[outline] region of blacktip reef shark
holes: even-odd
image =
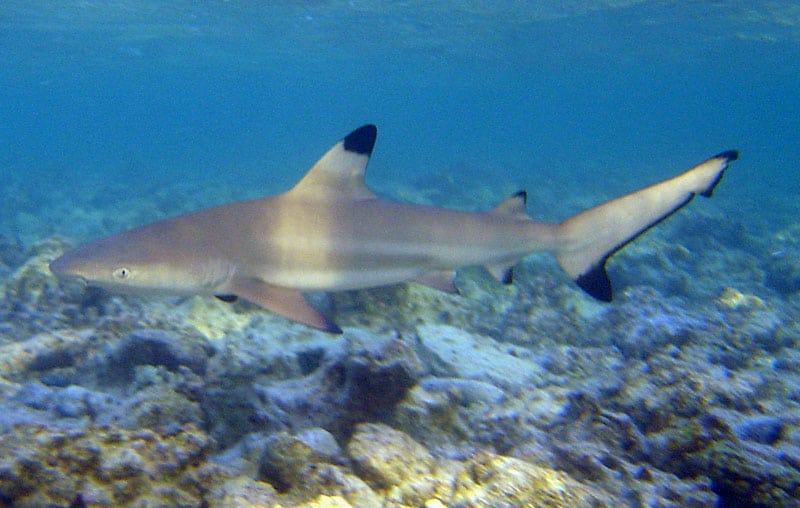
[[[605,269],[606,260],[624,245],[688,203],[697,194],[710,197],[729,163],[739,157],[736,151],[725,151],[677,176],[591,208],[560,223],[535,222],[526,212],[526,192],[518,192],[487,212],[468,212],[380,200],[364,183],[364,173],[378,134],[373,124],[356,129],[331,148],[291,190],[275,196],[223,205],[152,223],[78,247],[53,261],[49,268],[55,275],[78,277],[90,285],[125,291],[141,290],[183,294],[208,294],[229,302],[239,297],[287,318],[327,332],[342,333],[339,327],[307,302],[301,292],[351,290],[414,281],[451,293],[457,292],[454,282],[456,268],[481,264],[498,279],[509,284],[513,265],[531,252],[546,251],[553,253],[561,267],[592,297],[606,302],[612,299],[611,283]]]

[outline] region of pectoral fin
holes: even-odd
[[[233,293],[253,303],[293,321],[299,322],[326,332],[339,334],[343,331],[335,323],[328,319],[309,304],[298,290],[269,285],[259,279],[249,278],[235,281],[232,288]]]

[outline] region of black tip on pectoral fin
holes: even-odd
[[[370,156],[375,144],[377,133],[377,129],[375,125],[367,124],[353,131],[345,137],[343,141],[345,150],[356,153]]]
[[[222,294],[218,295],[215,295],[216,298],[224,302],[228,303],[232,303],[236,302],[238,298],[237,295],[233,294]]]
[[[608,302],[612,301],[612,288],[611,283],[605,268],[605,259],[602,262],[596,265],[586,272],[578,277],[575,281],[579,287],[592,297],[603,302]]]

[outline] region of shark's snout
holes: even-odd
[[[55,259],[49,263],[49,269],[52,274],[58,277],[62,277],[66,275],[66,264],[63,259],[63,256]]]
[[[79,273],[75,257],[69,252],[61,256],[50,262],[49,267],[52,274],[60,278],[73,277],[84,279]]]

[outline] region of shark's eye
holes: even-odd
[[[125,267],[121,267],[116,269],[113,272],[113,277],[118,280],[123,280],[127,279],[130,275],[130,270]]]

